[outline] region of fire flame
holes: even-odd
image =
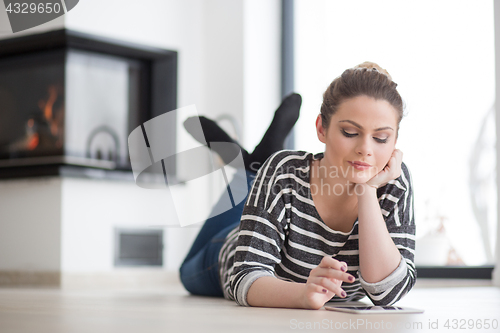
[[[50,132],[53,136],[57,138],[56,145],[58,148],[62,147],[62,138],[60,124],[60,119],[54,116],[53,108],[56,101],[58,97],[58,85],[50,85],[47,89],[48,94],[48,98],[44,101],[43,99],[38,102],[38,106],[42,112],[45,119],[50,128]],[[27,125],[29,129],[29,132],[26,143],[26,149],[33,150],[37,148],[40,143],[40,134],[36,130],[34,126],[35,120],[32,118],[28,120]]]
[[[27,147],[28,150],[33,150],[38,146],[39,142],[39,135],[38,133],[34,133],[29,139]]]

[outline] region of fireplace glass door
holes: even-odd
[[[30,157],[31,163],[37,163],[63,154],[65,105],[64,76],[65,67],[64,62],[65,55],[63,51],[53,51],[31,55],[26,55],[12,59],[5,59],[0,62],[0,164],[8,165],[13,162],[26,163]]]
[[[128,133],[141,123],[140,112],[144,105],[147,80],[145,80],[146,66],[138,60],[72,49],[44,52],[0,60],[0,167],[5,166],[48,164],[65,164],[96,167],[108,169],[128,169],[130,165],[127,144]]]

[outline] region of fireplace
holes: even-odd
[[[109,175],[131,170],[127,141],[130,132],[145,121],[176,108],[177,76],[177,52],[132,44],[76,32],[66,29],[0,41],[0,178],[24,177],[84,172],[90,170],[100,170]],[[162,135],[175,152],[175,123],[171,123]],[[175,173],[175,167],[167,172]]]

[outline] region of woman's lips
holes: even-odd
[[[347,162],[357,170],[362,170],[360,171],[367,170],[372,167],[370,166],[372,165],[367,164],[363,162],[351,161],[349,161]]]

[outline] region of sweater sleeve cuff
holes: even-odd
[[[238,304],[245,306],[250,306],[247,301],[247,295],[250,288],[253,283],[259,278],[265,276],[274,276],[274,274],[270,272],[262,270],[257,270],[251,272],[242,278],[239,284],[240,285],[237,289],[235,295],[235,299]]]
[[[406,278],[408,269],[406,262],[401,255],[401,260],[399,266],[388,276],[384,279],[378,282],[372,283],[367,282],[362,278],[360,270],[358,272],[359,278],[361,285],[366,292],[370,294],[378,294],[391,289],[398,284],[404,279]]]

